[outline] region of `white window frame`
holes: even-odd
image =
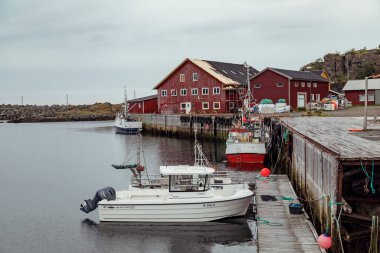
[[[294,85],[294,87],[299,87],[299,82],[295,82]]]
[[[261,88],[261,83],[255,83],[254,86],[254,88]]]
[[[213,94],[220,94],[220,87],[213,87]]]
[[[213,102],[213,109],[216,110],[220,110],[220,102]],[[218,105],[217,107],[215,106]]]
[[[181,96],[186,96],[187,94],[187,89],[181,89],[180,92],[181,92]]]
[[[191,95],[198,95],[198,88],[192,88],[191,91]],[[197,92],[194,92],[195,91]]]
[[[368,94],[368,100],[366,101],[372,101],[370,102],[375,101],[375,94]],[[371,98],[370,99],[370,97],[371,97]]]
[[[202,95],[209,95],[209,88],[202,88]],[[205,92],[206,91],[208,92]]]
[[[310,94],[310,99],[311,101],[315,101],[315,94]]]
[[[161,95],[162,97],[166,97],[167,95],[167,90],[161,90]]]
[[[317,83],[315,81],[313,84],[314,89],[315,88],[317,88]]]
[[[320,94],[316,94],[316,102],[319,102],[320,100]]]
[[[305,87],[305,82],[301,82],[301,87]]]
[[[276,83],[276,87],[281,88],[285,86],[284,83]]]
[[[365,100],[365,94],[359,94],[359,100],[360,102],[364,102]]]
[[[243,95],[245,93],[245,89],[238,89],[238,93],[241,95]]]
[[[185,82],[185,74],[180,74],[179,76],[180,82]]]
[[[209,110],[209,102],[202,102],[202,110]],[[205,108],[205,105],[207,105],[207,108]]]
[[[181,103],[180,106],[181,106],[181,110],[186,110],[186,103]]]
[[[307,87],[310,88],[311,87],[311,83],[309,82],[307,82]]]
[[[229,107],[230,109],[235,108],[235,103],[233,102],[229,102]],[[232,106],[231,107],[231,105],[232,105]]]
[[[175,89],[171,89],[171,96],[177,96],[177,90]]]
[[[193,81],[198,81],[198,73],[193,73]]]

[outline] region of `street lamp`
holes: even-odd
[[[311,72],[312,74],[311,69],[312,67],[311,66],[307,66],[306,69],[309,69],[309,80],[310,78],[309,86],[310,84],[309,91],[309,104],[310,102],[309,107],[309,111],[311,114],[311,99],[312,101],[311,97],[312,99],[311,90],[312,85],[311,78]]]

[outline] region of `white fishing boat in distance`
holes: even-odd
[[[249,189],[248,184],[240,184],[241,187],[225,187],[222,189],[213,189],[210,185],[214,172],[214,168],[199,166],[180,165],[176,166],[161,166],[160,171],[163,177],[161,181],[154,187],[145,187],[139,188],[131,185],[128,190],[116,192],[116,198],[113,200],[102,199],[98,204],[100,221],[125,222],[196,222],[211,221],[231,217],[242,216],[246,214],[253,193]]]

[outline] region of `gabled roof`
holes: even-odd
[[[255,76],[252,78],[254,78],[260,75],[268,70],[270,70],[287,78],[291,80],[307,80],[323,82],[329,82],[329,80],[321,76],[323,73],[323,71],[306,71],[288,70],[275,68],[267,67]]]
[[[365,88],[365,80],[349,80],[346,84],[343,89],[343,91],[358,90],[364,90]],[[380,89],[380,79],[368,79],[368,89]]]
[[[196,65],[221,82],[226,85],[243,85],[247,83],[246,69],[245,69],[243,64],[237,64],[221,62],[204,60],[186,58],[183,62],[182,62],[161,81],[153,88],[156,89],[165,81],[176,71],[185,63],[189,61]],[[257,70],[251,67],[250,70],[251,77],[259,72]]]
[[[128,102],[139,102],[152,99],[157,98],[157,94],[153,95],[152,95],[139,98],[128,100]]]

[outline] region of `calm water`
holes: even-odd
[[[254,252],[256,248],[250,227],[254,227],[254,222],[244,219],[236,219],[220,222],[208,222],[191,225],[177,224],[154,225],[150,224],[99,224],[96,211],[86,215],[78,209],[84,198],[92,198],[96,190],[110,185],[118,190],[127,188],[131,172],[112,169],[110,165],[123,163],[136,153],[137,136],[115,135],[110,122],[77,122],[66,123],[0,124],[0,252],[166,252]],[[158,172],[159,164],[193,164],[192,141],[147,136],[143,136],[142,140],[147,168],[151,172]],[[223,144],[203,143],[204,153],[222,169],[226,169],[222,162],[225,148]]]

